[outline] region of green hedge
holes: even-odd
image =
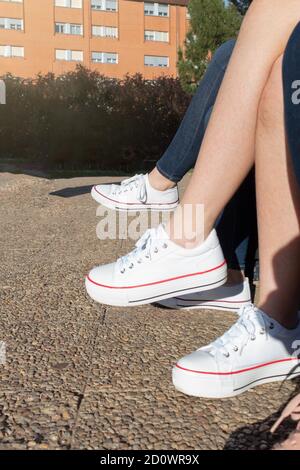
[[[49,74],[28,80],[17,78],[10,75],[2,77],[6,82],[7,94],[7,104],[0,106],[0,158],[26,159],[31,163],[47,169],[72,169],[129,170],[145,168],[149,162],[159,158],[174,135],[190,101],[190,97],[184,93],[177,79],[162,77],[154,81],[147,81],[140,75],[126,77],[122,80],[112,79],[79,66],[75,71],[59,76]]]

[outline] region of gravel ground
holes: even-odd
[[[92,266],[110,261],[128,250],[130,242],[110,241],[100,242],[96,236],[96,205],[89,196],[89,187],[104,178],[83,178],[51,180],[23,175],[4,174],[0,174],[0,241],[1,257],[0,280],[0,339],[6,343],[7,364],[0,367],[0,449],[267,449],[283,438],[291,428],[290,422],[273,438],[268,432],[279,411],[300,387],[298,381],[261,386],[236,398],[217,401],[189,398],[175,391],[171,382],[171,367],[179,357],[210,341],[230,326],[236,317],[225,312],[183,312],[165,310],[152,306],[123,309],[97,305],[86,297],[83,281],[84,275]]]

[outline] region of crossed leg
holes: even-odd
[[[280,1],[256,0],[252,5],[243,23],[239,37],[220,90],[192,178],[182,201],[180,210],[176,211],[170,222],[168,229],[170,236],[185,247],[194,247],[206,238],[213,226],[218,215],[244,179],[255,162],[256,166],[260,250],[261,302],[267,312],[274,315],[280,322],[289,326],[295,324],[299,297],[297,293],[297,280],[300,274],[299,265],[300,256],[299,227],[300,199],[286,146],[283,111],[282,71],[282,55],[292,31],[300,19],[298,0],[290,0],[284,3]],[[196,208],[198,204],[203,204],[205,213],[203,231],[200,231],[195,210],[192,227],[193,239],[186,238],[176,240],[174,224],[190,224],[190,220],[184,219],[184,205]],[[281,248],[290,245],[281,256],[281,260],[274,270],[274,258]],[[181,233],[189,233],[190,226]]]
[[[182,201],[182,206],[203,204],[205,212],[205,222],[203,231],[196,234],[195,240],[176,240],[185,245],[196,245],[209,234],[218,216],[228,201],[236,191],[254,164],[254,151],[258,109],[262,93],[266,84],[274,63],[283,53],[292,31],[300,19],[299,4],[298,0],[290,0],[284,3],[280,0],[254,0],[244,20],[236,46],[227,69],[200,152],[198,160],[188,188]],[[180,220],[180,212],[185,213],[179,209],[171,220],[169,231],[171,238],[174,231],[174,220]],[[192,229],[196,229],[196,213]],[[182,221],[183,225],[191,221]],[[188,229],[183,231],[188,234]]]

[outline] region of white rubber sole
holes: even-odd
[[[288,380],[292,379],[300,375],[300,359],[294,359],[275,362],[274,363],[254,368],[245,368],[245,370],[238,373],[221,375],[205,373],[200,373],[181,369],[177,366],[173,367],[172,377],[174,386],[178,391],[190,396],[197,397],[218,399],[223,398],[227,398],[236,396],[259,385],[274,382]],[[232,380],[234,384],[232,387]]]
[[[221,310],[236,313],[240,310],[241,307],[246,306],[251,304],[251,300],[244,301],[238,302],[222,303],[222,301],[204,301],[200,303],[199,301],[195,301],[194,303],[190,303],[193,301],[186,301],[180,298],[176,298],[174,304],[171,305],[163,301],[159,304],[167,308],[177,310]]]
[[[142,305],[153,303],[163,299],[169,298],[175,295],[182,295],[206,290],[219,287],[226,283],[227,279],[227,268],[226,263],[211,271],[191,276],[184,276],[180,278],[163,281],[158,281],[148,284],[135,287],[125,287],[121,288],[101,285],[96,282],[88,276],[86,279],[86,290],[90,297],[97,302],[108,305],[125,307],[129,306]]]
[[[145,204],[141,203],[135,204],[127,204],[121,203],[108,197],[103,195],[97,190],[95,186],[92,189],[91,194],[92,198],[98,203],[109,209],[118,211],[123,212],[152,211],[172,211],[176,209],[179,204],[179,201],[169,204]]]

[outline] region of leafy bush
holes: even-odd
[[[8,75],[2,78],[6,81],[7,97],[7,104],[0,107],[0,158],[26,159],[31,163],[47,169],[94,169],[115,171],[144,169],[149,161],[157,161],[173,137],[191,99],[182,89],[178,80],[170,77],[161,77],[154,81],[145,80],[141,75],[128,76],[121,80],[109,78],[78,65],[76,70],[60,76],[49,74],[32,79],[21,79]]]

